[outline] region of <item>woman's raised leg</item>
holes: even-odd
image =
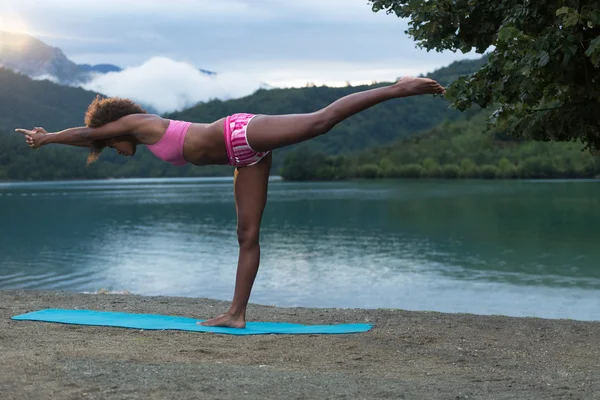
[[[346,119],[360,112],[387,100],[404,97],[427,94],[444,94],[445,90],[440,84],[433,80],[425,78],[404,77],[395,84],[352,94],[339,99],[328,106],[316,112],[303,114],[275,115],[258,115],[250,121],[247,130],[247,140],[252,149],[258,152],[269,151],[286,146],[308,140],[328,132],[336,125]]]

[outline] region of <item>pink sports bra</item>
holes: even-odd
[[[188,162],[184,159],[183,152],[184,140],[187,132],[192,123],[183,121],[173,120],[169,120],[169,125],[162,137],[158,142],[152,145],[146,145],[147,147],[155,156],[176,166],[183,166]]]

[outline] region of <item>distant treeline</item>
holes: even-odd
[[[380,178],[431,178],[454,179],[466,178],[499,179],[591,178],[600,175],[600,165],[598,158],[586,151],[582,151],[583,145],[579,143],[538,142],[514,139],[498,131],[486,131],[486,113],[481,112],[468,120],[444,123],[429,131],[395,143],[389,146],[380,146],[349,156],[330,156],[302,147],[286,157],[281,173],[285,180],[339,180],[357,178],[375,179]]]

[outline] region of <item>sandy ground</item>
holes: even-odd
[[[92,327],[10,320],[11,316],[46,308],[70,308],[178,315],[205,319],[226,310],[227,303],[201,299],[133,296],[129,295],[91,295],[50,292],[0,291],[0,397],[4,399],[380,399],[600,399],[600,322],[586,322],[381,310],[281,308],[252,305],[249,309],[250,320],[293,322],[311,324],[357,323],[368,322],[376,326],[368,333],[340,335],[278,335],[240,336],[174,331],[144,331],[118,328]]]

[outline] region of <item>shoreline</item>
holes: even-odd
[[[600,175],[593,177],[555,177],[535,178],[517,177],[509,178],[457,177],[453,178],[443,177],[356,177],[340,179],[311,179],[303,180],[285,179],[282,175],[276,174],[271,174],[268,179],[272,182],[305,183],[327,183],[350,182],[379,182],[396,181],[419,182],[517,182],[596,182],[600,181]],[[64,183],[89,182],[102,182],[119,181],[123,182],[132,181],[166,182],[189,181],[233,181],[233,175],[214,175],[183,177],[115,177],[93,178],[66,178],[46,180],[4,180],[0,179],[0,185],[5,184],[26,184],[45,183],[49,184]]]
[[[247,320],[314,324],[371,323],[374,327],[367,333],[336,335],[273,335],[239,336],[177,331],[152,331],[10,320],[11,316],[48,308],[62,308],[176,315],[205,319],[224,312],[230,302],[186,297],[151,297],[134,295],[2,290],[0,294],[0,345],[3,362],[0,367],[0,386],[9,399],[31,398],[92,399],[155,398],[261,399],[266,398],[334,398],[371,399],[386,398],[501,399],[596,398],[600,392],[600,346],[600,322],[519,317],[490,316],[382,309],[345,309],[285,308],[249,304]]]
[[[299,305],[292,306],[262,303],[254,303],[254,306],[274,308],[283,310],[288,309],[332,310],[349,310],[372,311],[382,310],[385,311],[400,311],[414,313],[437,313],[443,315],[470,315],[474,317],[500,317],[530,319],[538,319],[551,321],[595,322],[600,323],[600,319],[544,316],[528,315],[495,314],[489,313],[464,311],[460,312],[444,311],[433,309],[410,309],[389,307],[367,308],[346,307],[342,306],[338,307],[334,306],[326,307],[322,307]],[[58,291],[35,289],[28,291],[41,293],[48,292],[60,292],[72,294],[91,295],[103,296],[110,295],[118,295],[135,296],[143,298],[148,298],[165,297],[171,299],[188,299],[229,304],[229,301],[203,297],[192,297],[181,295],[168,295],[164,296],[133,293],[127,290],[112,290],[101,288],[95,291],[86,291],[76,292],[67,290],[63,291]],[[250,315],[247,322],[253,322]],[[9,289],[8,291],[22,290],[20,289]],[[0,289],[0,294],[3,290],[4,289]]]

